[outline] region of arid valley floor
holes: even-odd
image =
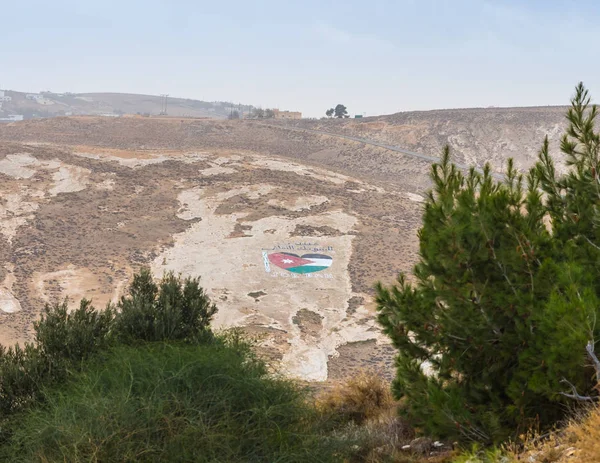
[[[375,281],[393,282],[398,272],[410,272],[418,254],[418,232],[423,198],[429,186],[429,162],[380,147],[334,136],[340,134],[358,136],[437,156],[442,145],[450,143],[459,162],[482,164],[489,161],[499,173],[506,158],[514,155],[520,168],[530,166],[545,134],[549,134],[554,147],[563,122],[563,108],[536,108],[527,110],[464,110],[462,114],[447,112],[415,113],[354,121],[302,121],[294,124],[295,131],[280,123],[132,117],[112,118],[78,117],[37,120],[0,126],[0,343],[7,344],[32,340],[32,326],[44,305],[68,297],[71,305],[88,296],[99,309],[123,294],[133,273],[141,266],[150,266],[158,277],[166,271],[201,277],[202,284],[219,307],[215,326],[241,326],[260,339],[263,351],[281,373],[309,380],[339,379],[361,368],[374,368],[389,377],[393,351],[376,324],[372,289]],[[264,257],[281,251],[300,256],[315,253],[331,256],[331,266],[323,271],[299,275],[273,265]]]

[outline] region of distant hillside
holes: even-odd
[[[108,115],[131,114],[160,115],[164,102],[162,96],[118,93],[54,93],[46,92],[39,94],[34,94],[12,91],[5,91],[5,96],[10,97],[10,101],[2,102],[0,110],[0,117],[15,114],[23,115],[25,119],[37,117],[47,117],[71,115]],[[227,118],[232,109],[231,103],[225,102],[207,102],[191,99],[173,98],[169,97],[167,101],[167,114],[173,116]],[[235,105],[233,109],[245,114],[254,108],[250,105]]]
[[[450,146],[453,160],[461,164],[481,166],[489,162],[496,172],[502,172],[509,157],[513,158],[518,169],[525,171],[534,164],[545,136],[548,136],[559,170],[565,167],[559,150],[560,136],[565,127],[566,107],[517,108],[458,109],[399,113],[390,115],[358,119],[248,120],[237,121],[207,120],[187,120],[146,118],[141,122],[135,118],[58,118],[11,124],[0,124],[0,139],[24,142],[44,142],[75,145],[115,146],[121,149],[203,149],[208,148],[253,150],[320,165],[329,169],[333,168],[348,175],[399,184],[413,192],[421,192],[429,187],[430,162],[372,145],[341,138],[336,135],[355,137],[372,142],[395,146],[434,158],[440,155],[445,144]]]
[[[503,168],[508,157],[514,158],[517,168],[524,169],[530,167],[536,159],[544,137],[548,136],[554,152],[558,154],[559,140],[565,128],[567,107],[548,106],[541,107],[462,109],[405,112],[396,114],[358,119],[333,119],[286,121],[275,121],[271,123],[368,139],[383,143],[397,146],[431,156],[439,156],[444,146],[449,145],[452,151],[453,158],[456,162],[480,166],[489,161],[497,171]],[[560,154],[558,160],[560,165]]]

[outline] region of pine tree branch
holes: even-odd
[[[594,343],[593,341],[589,341],[586,347],[586,350],[593,363],[594,368],[596,373],[596,379],[599,384],[600,382],[600,361],[596,355],[594,351]]]
[[[467,426],[460,426],[460,433],[464,435],[468,439],[472,441],[481,442],[485,442],[489,441],[490,437],[482,430],[472,425]],[[444,413],[449,420],[454,423],[459,424],[454,415],[448,411],[444,411]]]
[[[579,235],[581,236],[591,245],[598,250],[600,250],[600,247],[592,242],[588,237],[584,235]]]
[[[534,275],[530,264],[529,259],[525,258],[526,265],[527,265],[528,273],[530,277],[531,291],[533,293],[535,289],[534,284]],[[522,250],[524,254],[526,252],[525,248],[523,244],[516,233],[512,234],[516,240],[519,244],[519,245]],[[532,247],[530,245],[528,249],[532,251]]]
[[[518,294],[515,288],[508,277],[505,270],[502,265],[499,261],[496,255],[493,245],[488,248],[491,250],[492,256],[494,260],[499,268],[502,274],[512,290],[516,297]],[[479,216],[478,219],[482,232],[483,232],[487,242],[489,243],[490,241],[489,237],[484,227]]]
[[[477,305],[482,316],[498,337],[499,338],[501,334],[501,330],[494,324],[492,322],[490,318],[485,311],[481,304],[481,300],[483,299],[483,290],[479,295],[476,301],[471,301],[476,305]],[[473,281],[475,281],[473,269],[469,267],[469,272],[473,277]],[[483,289],[487,286],[489,279],[487,279]]]
[[[571,387],[572,393],[572,394],[561,392],[560,395],[562,395],[568,398],[574,399],[580,401],[593,402],[597,400],[597,398],[593,398],[589,396],[583,396],[578,393],[576,387],[571,383],[565,379],[563,377],[563,380],[561,380],[561,383],[564,383]]]
[[[597,401],[600,397],[583,396],[578,393],[576,387],[571,383],[564,378],[560,382],[566,384],[571,388],[572,393],[568,393],[562,392],[560,394],[566,397],[580,401],[593,402]],[[594,368],[596,373],[596,379],[599,384],[600,382],[600,361],[596,355],[594,351],[594,342],[590,340],[586,346],[586,350],[589,356],[593,363]]]

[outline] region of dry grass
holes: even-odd
[[[521,435],[519,444],[509,443],[499,448],[484,449],[474,448],[470,451],[465,451],[449,461],[457,463],[517,463],[521,462],[534,463],[600,463],[600,406],[595,406],[574,419],[565,427],[542,437],[533,432],[527,435]],[[426,459],[415,460],[419,462],[430,461]]]
[[[334,418],[339,424],[336,434],[346,440],[358,443],[355,447],[353,457],[347,462],[382,463],[386,462],[403,463],[417,463],[421,462],[440,463],[450,462],[453,455],[449,447],[438,449],[432,446],[433,440],[426,438],[415,439],[415,430],[397,414],[397,404],[392,395],[390,385],[385,379],[370,371],[363,371],[317,396],[316,401],[317,410],[321,413]],[[410,443],[410,448],[402,448]]]
[[[573,458],[569,461],[592,462],[600,462],[600,408],[595,407],[586,417],[579,422],[572,423],[567,429],[563,441],[568,450],[565,451],[565,454],[573,454]],[[565,455],[565,461],[569,456]]]
[[[383,379],[372,372],[362,371],[346,381],[335,386],[331,389],[322,393],[317,397],[316,404],[318,410],[325,414],[335,415],[346,421],[360,425],[369,420],[377,419],[395,409],[396,403],[392,395],[390,385]]]
[[[596,406],[586,414],[572,421],[565,429],[556,432],[541,443],[534,441],[526,445],[526,450],[519,455],[520,460],[544,463],[585,463],[600,462],[600,407]]]
[[[427,438],[414,439],[414,429],[394,412],[385,414],[377,418],[368,420],[363,425],[350,424],[340,433],[341,437],[350,441],[358,442],[352,458],[347,460],[349,463],[450,463],[456,455],[449,446],[438,450],[432,446],[432,440]],[[402,448],[408,444],[411,448]]]

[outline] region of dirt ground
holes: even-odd
[[[74,118],[34,122],[0,129],[0,342],[7,344],[32,340],[32,324],[45,304],[68,299],[71,307],[87,296],[100,309],[123,294],[132,275],[141,265],[150,266],[158,277],[167,271],[202,277],[202,283],[219,307],[215,327],[241,326],[260,340],[262,350],[281,373],[313,381],[337,379],[358,369],[374,368],[390,376],[392,351],[374,320],[373,285],[377,280],[392,282],[399,271],[409,272],[416,256],[423,179],[414,177],[410,182],[390,182],[390,175],[351,175],[353,158],[377,152],[357,145],[293,136],[276,142],[278,135],[260,129],[251,136],[224,122],[129,121],[130,127],[120,127],[122,120],[111,119],[112,129],[101,121]],[[282,251],[302,256],[317,252],[331,257],[331,266],[324,271],[299,275],[265,262],[265,256]],[[336,168],[323,166],[322,159],[346,159]],[[201,129],[206,136],[186,137],[181,133]],[[398,173],[411,164],[394,166]],[[147,122],[156,127],[130,126]],[[99,130],[82,124],[101,124]],[[142,146],[138,141],[151,132]],[[295,161],[289,158],[296,149]]]

